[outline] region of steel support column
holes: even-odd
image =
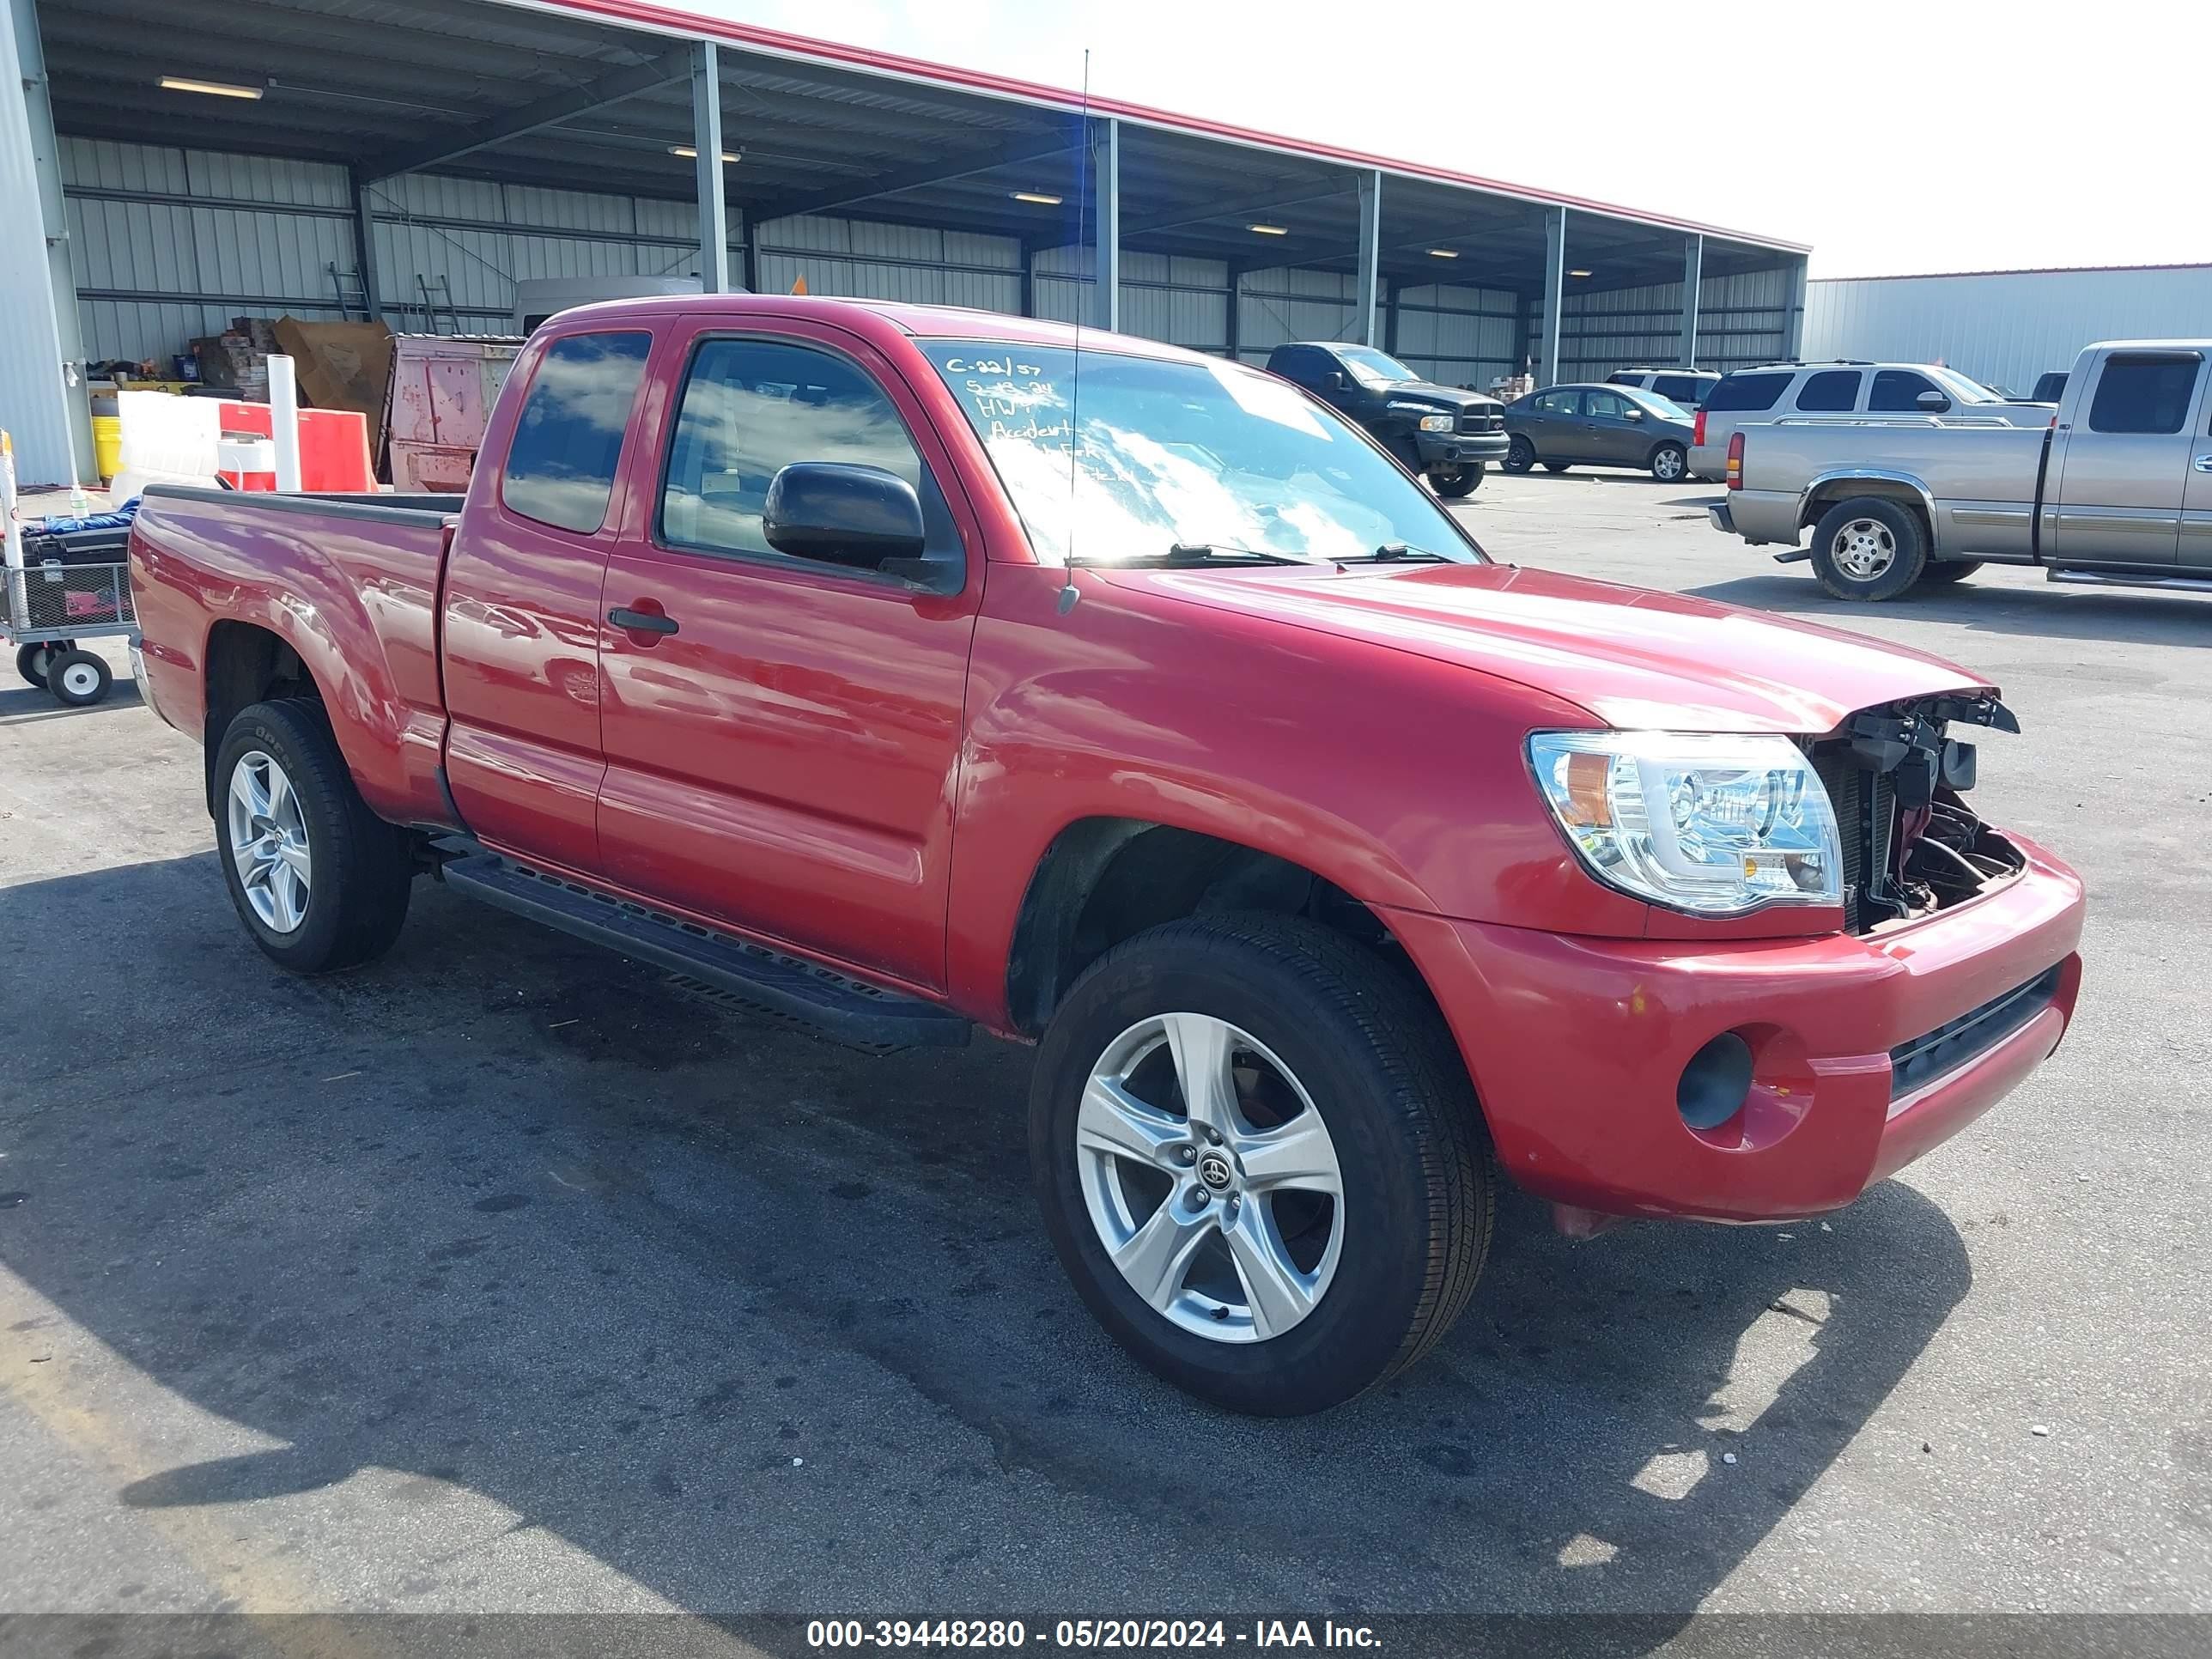
[[[1385,323],[1384,321],[1383,349],[1394,357],[1399,352],[1400,319],[1400,284],[1395,282],[1387,282],[1382,284]]]
[[[1804,320],[1807,301],[1808,259],[1801,256],[1792,261],[1788,269],[1789,290],[1785,318],[1784,355],[1788,360],[1796,361],[1802,357]]]
[[[92,434],[82,322],[70,256],[69,234],[48,81],[34,0],[14,0],[10,7],[20,78],[49,281],[53,326],[58,344],[68,434],[76,482],[96,483],[99,477]]]
[[[1109,331],[1120,330],[1119,282],[1121,224],[1119,179],[1120,131],[1118,120],[1110,118],[1097,124],[1094,131],[1095,170],[1094,173],[1096,286],[1098,296],[1097,325]]]
[[[717,46],[711,41],[699,41],[691,47],[691,85],[696,150],[696,188],[699,217],[700,274],[702,289],[709,294],[729,291],[727,207],[723,179],[721,113]]]
[[[354,208],[353,231],[358,278],[368,320],[380,320],[383,311],[377,270],[374,214],[371,196],[372,183],[357,170],[349,169],[349,187]]]
[[[1379,230],[1382,179],[1379,169],[1363,172],[1358,178],[1359,231],[1356,298],[1355,338],[1361,343],[1372,346],[1377,343],[1376,325],[1379,280]]]
[[[1679,362],[1685,368],[1696,368],[1702,280],[1703,234],[1694,233],[1686,238],[1682,335]]]
[[[1537,376],[1539,386],[1558,384],[1560,374],[1567,210],[1561,206],[1546,210],[1546,274],[1542,303],[1542,333]]]

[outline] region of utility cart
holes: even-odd
[[[109,695],[112,672],[103,657],[83,647],[86,641],[102,637],[125,637],[135,650],[139,636],[128,580],[127,523],[54,532],[27,530],[11,537],[4,573],[4,605],[0,605],[0,641],[15,646],[16,670],[27,683],[45,688],[66,707],[95,704]]]

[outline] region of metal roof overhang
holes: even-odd
[[[225,0],[180,22],[173,0],[43,0],[40,11],[57,129],[65,134],[342,163],[366,179],[422,170],[551,187],[690,200],[694,164],[672,151],[692,142],[689,42],[710,39],[720,45],[725,145],[743,159],[724,171],[728,199],[753,222],[811,211],[1012,235],[1035,247],[1088,240],[1082,101],[1072,93],[620,0]],[[1544,283],[1546,211],[1569,207],[1568,259],[1592,291],[1680,279],[1685,234],[1703,234],[1706,275],[1771,267],[1803,254],[1802,246],[1098,99],[1088,113],[1120,119],[1121,246],[1202,257],[1247,269],[1287,265],[1352,270],[1358,234],[1358,173],[1382,172],[1380,274],[1402,285],[1445,282],[1535,293]],[[261,87],[257,100],[160,89],[162,76]],[[1061,198],[1058,205],[1016,202],[1014,191]]]

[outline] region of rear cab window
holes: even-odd
[[[2168,434],[2179,433],[2187,422],[2202,360],[2195,354],[2116,354],[2107,359],[2094,393],[2088,420],[2089,429],[2106,434]]]
[[[605,520],[626,433],[653,337],[646,331],[577,334],[554,342],[538,363],[510,443],[501,484],[501,501],[509,511],[538,523],[584,534],[596,533]]]
[[[1716,413],[1765,411],[1774,407],[1796,376],[1791,370],[1753,373],[1735,373],[1723,377],[1705,398],[1705,410]]]

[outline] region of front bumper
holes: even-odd
[[[1479,434],[1416,434],[1417,447],[1424,470],[1437,466],[1498,464],[1503,462],[1509,447],[1509,436],[1503,429]]]
[[[1435,992],[1469,1066],[1504,1169],[1527,1189],[1556,1202],[1606,1214],[1750,1221],[1791,1218],[1841,1206],[1961,1128],[1997,1102],[2057,1047],[2078,995],[2083,896],[2080,879],[2051,855],[2014,836],[2028,864],[2019,875],[1950,911],[1868,935],[1695,943],[1581,938],[1399,912],[1386,917]],[[2056,967],[2056,980],[2027,1018],[1956,1063],[1896,1090],[1891,1054],[2030,983]],[[1744,1037],[1754,1057],[1750,1097],[1737,1115],[1714,1130],[1692,1130],[1677,1110],[1676,1087],[1689,1059],[1711,1039],[1731,1030]]]

